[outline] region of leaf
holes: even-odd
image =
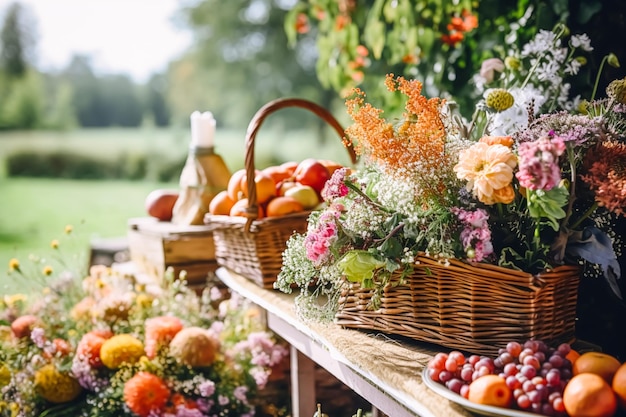
[[[385,45],[386,40],[386,36],[385,27],[383,23],[379,21],[373,21],[368,24],[364,31],[364,39],[366,43],[371,49],[373,55],[376,60],[380,59]]]
[[[621,293],[617,280],[621,275],[621,270],[614,251],[611,240],[606,234],[596,227],[588,227],[580,231],[572,232],[569,237],[566,252],[571,255],[580,257],[591,263],[599,265],[604,272],[604,276],[615,295],[621,300],[623,299]]]

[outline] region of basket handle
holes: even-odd
[[[259,109],[255,114],[249,123],[246,133],[245,148],[245,161],[246,175],[248,179],[255,177],[254,153],[254,146],[256,135],[266,117],[278,110],[289,107],[296,107],[303,108],[312,112],[329,124],[338,134],[349,154],[352,163],[355,164],[357,159],[352,142],[346,139],[344,129],[329,111],[317,104],[306,99],[294,98],[281,98],[269,102]],[[249,231],[252,221],[256,220],[258,216],[258,208],[255,181],[247,181],[248,191],[248,207],[246,211],[247,222],[245,231]]]

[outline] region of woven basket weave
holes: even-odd
[[[379,310],[368,309],[372,294],[371,290],[363,289],[357,284],[350,284],[343,292],[340,301],[340,309],[336,316],[336,322],[343,327],[377,331],[404,336],[422,342],[427,342],[450,348],[481,354],[494,355],[510,341],[517,340],[539,339],[551,344],[574,341],[575,335],[575,323],[579,276],[579,269],[575,266],[562,266],[541,274],[534,275],[491,265],[480,264],[475,266],[452,259],[448,267],[431,258],[422,255],[417,261],[413,272],[406,280],[406,284],[385,288]]]
[[[282,254],[286,247],[286,242],[294,232],[303,233],[307,230],[307,221],[310,211],[277,217],[271,217],[258,219],[258,208],[255,181],[248,181],[248,199],[249,205],[246,211],[246,217],[238,216],[207,215],[204,222],[212,229],[215,246],[215,254],[218,265],[226,267],[267,289],[272,289],[282,266]],[[278,110],[290,107],[303,108],[317,115],[334,129],[342,140],[344,139],[344,129],[329,111],[313,102],[304,99],[292,98],[283,98],[269,102],[258,110],[249,123],[246,134],[245,147],[245,166],[247,178],[254,178],[255,174],[254,153],[256,136],[265,118]],[[356,164],[356,155],[350,143],[344,142],[352,163]]]

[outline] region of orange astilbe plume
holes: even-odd
[[[383,111],[363,101],[366,94],[355,88],[355,97],[346,101],[348,112],[355,123],[346,130],[349,137],[355,141],[355,151],[360,155],[366,155],[391,175],[399,175],[415,182],[421,190],[417,191],[425,197],[441,194],[441,182],[437,175],[442,169],[445,158],[446,129],[440,112],[445,100],[438,98],[428,99],[422,95],[422,82],[415,80],[407,80],[388,73],[385,83],[390,92],[398,91],[407,96],[402,124],[396,130],[393,125],[381,117]]]

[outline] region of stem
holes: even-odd
[[[575,157],[573,149],[569,141],[566,144],[567,157],[570,165],[571,176],[570,174],[570,188],[569,192],[570,196],[565,216],[561,223],[561,227],[566,226],[572,213],[573,207],[574,202],[576,198],[576,172]]]
[[[594,86],[590,100],[593,101],[595,97],[599,83],[600,77],[603,70],[603,68],[608,58],[608,55],[605,55],[602,60],[595,80]]]
[[[598,207],[598,203],[594,201],[594,204],[589,207],[585,212],[571,227],[571,229],[574,229],[578,227],[582,221],[590,216]]]
[[[354,191],[359,195],[363,197],[371,204],[382,211],[388,212],[386,208],[374,201],[358,187],[356,185],[349,181],[344,181],[344,184],[349,188]]]
[[[542,57],[548,52],[546,51],[538,57],[527,75],[520,88],[521,89],[525,88],[525,87],[530,80],[531,77],[538,66],[540,62]],[[555,41],[557,41],[564,34],[565,30],[565,29],[564,25],[560,24],[559,25],[560,31],[556,34]]]

